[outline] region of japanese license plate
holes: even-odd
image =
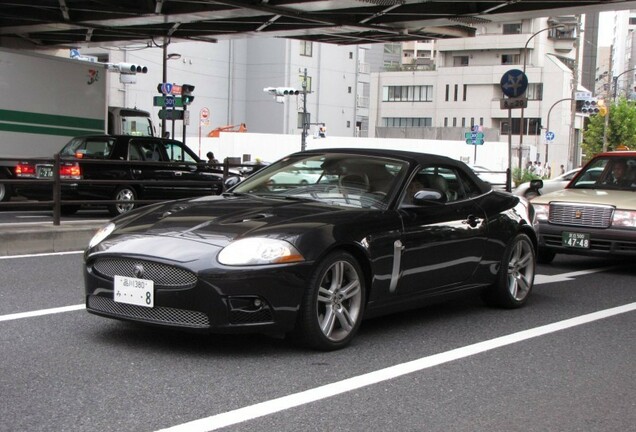
[[[37,177],[40,178],[52,178],[53,176],[53,167],[49,165],[38,165],[37,168]]]
[[[154,307],[154,283],[152,280],[140,279],[116,275],[114,277],[114,301],[117,302],[146,307]]]
[[[562,232],[562,244],[564,247],[579,248],[590,248],[590,234],[586,233],[566,232]]]

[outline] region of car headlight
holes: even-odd
[[[230,244],[221,251],[218,256],[218,260],[221,264],[233,266],[242,265],[258,265],[288,263],[299,262],[304,261],[304,257],[299,253],[295,247],[288,242],[282,240],[266,238],[248,238],[235,241]]]
[[[532,203],[532,205],[534,209],[535,214],[534,218],[534,222],[547,222],[549,218],[549,204],[538,204]]]
[[[114,223],[108,223],[108,224],[99,229],[96,233],[91,239],[88,246],[90,248],[97,246],[101,242],[109,235],[113,232],[116,226]]]
[[[636,211],[619,210],[615,210],[613,216],[612,225],[613,227],[628,228],[636,228]]]

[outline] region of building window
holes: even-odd
[[[448,120],[448,117],[445,117],[444,120],[444,127],[448,127],[448,122],[449,124]]]
[[[300,55],[302,56],[306,56],[311,57],[312,55],[312,42],[310,41],[300,41]]]
[[[454,86],[454,101],[457,101],[458,99],[458,86],[456,83]]]
[[[349,59],[353,59],[353,52],[349,52]]]
[[[352,92],[352,87],[350,86],[348,86],[348,93],[351,94]]]
[[[449,102],[449,96],[450,86],[447,84],[445,88],[445,101]]]
[[[351,127],[351,122],[349,121],[346,122],[346,127],[349,128]]]
[[[528,84],[528,85],[525,95],[529,100],[542,100],[543,98],[543,83],[530,83],[532,84]]]
[[[431,102],[433,99],[433,86],[422,85],[424,86],[383,86],[383,96],[382,101],[387,102]]]
[[[382,126],[385,127],[416,128],[427,127],[432,126],[432,118],[421,118],[399,117],[382,117]]]
[[[516,64],[520,64],[520,58],[519,54],[502,54],[501,57],[501,64],[507,65]]]
[[[453,58],[453,66],[457,67],[462,66],[468,66],[469,64],[469,57],[467,56],[456,56],[454,57]]]
[[[482,125],[483,127],[484,121],[483,117],[480,117],[480,120],[479,125]]]
[[[453,117],[453,127],[457,127],[457,118],[455,117]]]
[[[524,118],[524,135],[532,135],[537,136],[541,135],[541,118]],[[521,126],[520,118],[512,118],[512,128],[510,133],[514,135],[516,134],[520,134],[521,130],[520,126]],[[509,134],[509,126],[507,121],[503,122],[502,120],[501,127],[501,134]]]
[[[466,125],[466,118],[462,117],[461,123],[462,127],[464,127],[465,129]]]
[[[471,117],[470,122],[471,129],[475,124],[475,119]]]
[[[397,43],[388,43],[384,44],[384,53],[389,54],[400,54],[401,50],[401,44]]]
[[[462,97],[463,101],[466,101],[467,99],[467,88],[468,88],[467,84],[464,84],[463,87],[463,93]]]
[[[522,28],[521,23],[506,23],[508,24],[503,24],[503,34],[521,34]]]

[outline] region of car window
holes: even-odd
[[[132,141],[129,145],[129,160],[136,160],[135,157],[141,157],[141,160],[150,161],[164,161],[165,159],[161,151],[161,144],[157,142],[151,141]]]
[[[293,199],[309,199],[335,205],[365,208],[386,209],[391,199],[397,192],[399,186],[407,170],[408,163],[384,157],[352,155],[337,153],[296,155],[285,158],[262,169],[232,189],[232,192]]]
[[[440,166],[427,166],[418,171],[415,177],[425,188],[434,189],[439,191],[446,196],[448,203],[466,198],[466,194],[463,186],[463,182],[456,169],[450,167]]]
[[[628,157],[607,156],[605,157],[598,157],[588,164],[575,180],[571,187],[573,188],[602,189],[636,190],[636,158]]]
[[[164,147],[169,161],[182,161],[186,162],[197,163],[198,161],[196,158],[177,142],[165,142]]]
[[[62,150],[60,154],[63,156],[76,156],[86,158],[109,158],[112,152],[114,145],[114,139],[98,137],[94,138],[91,137],[87,138],[77,138],[70,141]]]

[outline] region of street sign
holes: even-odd
[[[180,110],[168,109],[161,109],[159,112],[159,118],[163,120],[182,120],[184,111]]]
[[[174,108],[175,106],[175,97],[171,95],[167,96],[166,96],[164,101],[165,103],[165,107],[168,108]]]
[[[500,109],[512,109],[527,108],[528,99],[524,97],[520,97],[516,98],[508,98],[500,99]]]
[[[578,91],[576,92],[575,93],[575,100],[588,100],[592,99],[592,93],[588,91]]]
[[[484,143],[484,134],[480,132],[466,132],[465,135],[466,143],[472,145],[483,145]]]
[[[203,125],[209,125],[209,119],[210,113],[208,108],[207,107],[203,107],[200,111],[200,123]]]
[[[505,95],[511,98],[515,98],[519,97],[523,95],[527,89],[528,83],[528,79],[526,75],[523,71],[516,69],[512,69],[503,74],[501,79],[500,84],[502,90]]]
[[[553,141],[555,137],[555,133],[551,131],[547,131],[545,137],[547,141]]]
[[[174,107],[180,108],[183,107],[182,101],[181,97],[176,97],[168,95],[166,96],[154,96],[153,99],[153,106],[166,107],[170,107],[170,106],[166,104],[168,99],[172,99],[175,103],[171,106]]]
[[[161,91],[164,95],[171,94],[173,85],[172,83],[162,83],[161,86]]]

